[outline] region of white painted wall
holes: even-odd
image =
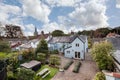
[[[71,57],[75,58],[75,52],[80,52],[80,58],[83,59],[84,59],[84,43],[78,38],[76,38],[71,44],[72,47],[65,50],[65,57],[73,58]],[[76,44],[79,44],[79,47],[76,47]],[[70,51],[70,53],[67,53],[67,51]]]

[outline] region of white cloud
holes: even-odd
[[[50,22],[49,21],[48,15],[49,16],[51,12],[50,8],[39,0],[33,0],[35,1],[31,0],[21,0],[22,4],[23,12],[24,16],[30,16],[42,22],[46,23]]]
[[[56,6],[69,6],[70,7],[77,6],[77,4],[82,0],[45,0],[45,2],[46,2],[53,7]]]
[[[13,23],[13,19],[17,19],[18,18],[17,16],[19,16],[21,12],[21,9],[18,6],[9,5],[2,3],[2,2],[0,3],[0,22],[2,22],[3,24],[6,24],[6,23]],[[17,20],[16,23],[17,23]],[[13,17],[12,16],[13,16]],[[12,18],[11,18],[12,17]]]
[[[28,24],[24,26],[26,27],[25,28],[30,31],[33,31],[34,33],[35,27],[33,24]]]
[[[107,21],[108,19],[106,15],[105,16],[106,11],[106,7],[103,3],[103,1],[95,0],[89,0],[88,2],[82,3],[81,3],[79,7],[75,8],[75,12],[74,10],[73,12],[69,14],[70,20],[71,18],[74,23],[74,25],[79,26],[85,27],[89,29],[89,28],[93,27],[91,28],[93,29],[101,27],[107,27],[108,25]]]
[[[47,33],[51,32],[55,30],[61,30],[65,32],[65,33],[69,31],[66,30],[66,27],[64,25],[56,23],[57,22],[53,22],[43,25],[41,30],[42,30]]]
[[[24,34],[26,36],[33,36],[33,32],[29,31],[25,31]]]
[[[120,8],[120,0],[116,0],[116,7],[119,8]]]

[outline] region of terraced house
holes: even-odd
[[[53,51],[51,50],[57,50],[62,53],[63,53],[65,57],[77,59],[85,59],[85,53],[87,53],[88,49],[88,43],[87,36],[79,35],[74,35],[70,36],[67,36],[53,37],[48,41],[48,44],[49,50]]]

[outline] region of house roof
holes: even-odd
[[[53,37],[47,42],[50,43],[68,43],[74,41],[77,37],[81,40],[83,41],[81,42],[85,42],[86,40],[86,36],[80,35],[81,36],[76,35],[72,35],[70,36],[65,36]]]
[[[32,60],[32,61],[24,63],[19,66],[24,67],[29,69],[32,68],[37,65],[41,64],[41,62],[34,60]]]

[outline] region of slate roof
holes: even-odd
[[[120,50],[120,38],[118,37],[116,38],[107,38],[107,40],[111,42],[116,50]]]
[[[71,35],[73,36],[63,36],[57,37],[53,37],[47,42],[50,43],[67,43],[71,42],[77,37],[83,41],[84,43],[86,39],[86,36],[80,35],[81,36],[75,35]]]
[[[120,65],[120,38],[118,37],[116,38],[107,38],[107,40],[111,42],[113,45],[113,46],[116,50],[114,53],[113,57],[117,60]]]

